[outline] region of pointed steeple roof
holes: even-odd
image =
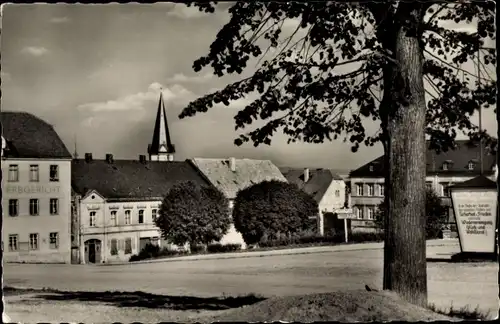
[[[152,141],[153,142],[149,145],[148,152],[150,155],[167,154],[175,153],[175,146],[172,144],[169,132],[166,112],[162,94],[160,91],[160,96],[157,113],[154,131]]]

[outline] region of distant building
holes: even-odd
[[[454,223],[454,217],[450,194],[448,189],[451,185],[471,179],[479,175],[480,171],[479,159],[480,155],[480,148],[478,144],[467,140],[458,140],[456,149],[438,154],[433,150],[427,151],[427,169],[426,182],[427,188],[433,189],[442,199],[443,203],[449,207],[448,223]],[[364,165],[350,173],[351,190],[353,210],[358,220],[352,220],[353,231],[374,231],[373,219],[378,206],[384,200],[384,163],[382,156]],[[483,158],[483,174],[493,180],[496,166],[496,155],[484,149]]]
[[[2,128],[2,217],[3,221],[2,232],[2,245],[4,261],[9,262],[19,262],[70,263],[71,259],[70,219],[71,211],[71,155],[52,126],[45,121],[31,114],[24,112],[1,112],[0,117]]]
[[[342,221],[338,222],[338,213],[342,211],[350,206],[349,196],[346,191],[346,184],[343,178],[331,170],[325,169],[298,169],[284,168],[279,170],[281,170],[288,182],[296,184],[300,188],[309,194],[317,201],[319,209],[318,222],[318,235],[329,234],[340,226],[343,229]]]
[[[139,155],[139,160],[114,160],[113,154],[107,154],[104,160],[93,159],[92,153],[86,153],[84,159],[75,159],[72,163],[73,213],[73,235],[76,240],[74,246],[78,246],[78,263],[95,263],[127,261],[132,254],[137,254],[148,243],[164,246],[168,243],[161,239],[159,230],[154,223],[162,200],[170,188],[182,181],[193,181],[203,185],[211,185],[189,161],[174,161],[175,150],[170,137],[163,99],[160,96],[152,143],[148,146],[149,162],[145,155]]]
[[[147,161],[146,156],[142,154],[138,160],[114,160],[112,155],[108,154],[105,160],[94,160],[89,152],[84,159],[74,160],[72,164],[72,185],[76,194],[75,201],[80,215],[74,219],[79,220],[79,224],[74,227],[80,238],[80,257],[81,263],[95,263],[123,261],[127,261],[132,254],[137,254],[148,243],[166,246],[166,242],[162,240],[160,233],[154,222],[162,200],[169,189],[179,182],[184,181],[194,181],[202,185],[210,185],[189,161]]]
[[[270,160],[238,159],[232,157],[223,159],[207,158],[194,158],[190,160],[211,184],[220,190],[229,200],[231,211],[238,191],[259,183],[266,181],[276,180],[285,182],[287,181],[278,168]],[[221,243],[240,243],[244,249],[246,247],[243,239],[240,233],[238,233],[232,224],[230,230],[221,241]]]

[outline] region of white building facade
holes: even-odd
[[[71,156],[53,128],[44,121],[28,113],[8,112],[3,112],[2,117],[4,149],[2,151],[2,208],[3,212],[2,245],[5,262],[44,263],[70,263],[71,259]],[[35,128],[38,133],[29,132],[31,127]]]

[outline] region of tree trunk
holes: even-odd
[[[425,236],[425,193],[426,149],[425,134],[426,108],[422,69],[423,63],[423,54],[419,44],[419,37],[416,28],[404,24],[409,20],[416,21],[412,26],[417,26],[422,11],[417,4],[401,2],[398,9],[399,24],[394,25],[391,50],[394,61],[384,69],[384,98],[381,107],[381,116],[385,113],[382,123],[385,129],[384,142],[386,174],[386,200],[387,216],[385,222],[384,268],[383,289],[394,291],[410,303],[427,307],[426,241]],[[406,18],[406,22],[401,22]]]

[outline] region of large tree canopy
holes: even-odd
[[[280,234],[288,235],[297,234],[307,230],[311,230],[311,217],[315,217],[319,214],[318,203],[310,195],[298,188],[295,184],[273,180],[274,181],[264,181],[239,191],[235,200],[233,211],[233,219],[236,230],[241,233],[246,243],[251,244],[259,243],[264,236],[274,239],[278,239]]]
[[[210,186],[202,186],[192,181],[187,181],[183,182],[179,182],[170,189],[164,198],[160,207],[158,216],[155,221],[156,226],[160,229],[163,237],[168,241],[174,244],[181,246],[187,243],[192,245],[201,244],[208,244],[214,241],[219,241],[228,231],[231,223],[228,199],[217,188]]]
[[[420,1],[377,2],[373,1],[350,3],[328,1],[324,2],[237,2],[229,9],[230,21],[220,29],[207,55],[195,61],[193,67],[196,72],[210,65],[217,76],[244,73],[252,57],[260,57],[262,63],[253,74],[194,101],[180,113],[181,118],[205,111],[219,102],[227,106],[232,101],[258,93],[257,98],[235,115],[236,130],[241,129],[261,119],[263,125],[242,134],[234,141],[237,146],[250,141],[255,145],[270,144],[272,135],[279,129],[293,141],[319,143],[342,136],[351,141],[353,152],[362,144],[371,146],[380,141],[384,146],[387,218],[384,251],[384,288],[396,291],[406,300],[424,307],[427,303],[427,288],[425,226],[425,203],[426,135],[436,152],[452,148],[458,130],[474,138],[485,138],[495,145],[488,135],[472,122],[471,116],[480,109],[496,105],[496,80],[488,72],[496,63],[496,50],[486,44],[495,38],[495,2],[436,3]],[[296,29],[287,35],[283,32],[286,21],[297,21]],[[201,11],[214,12],[213,3],[196,4]],[[375,120],[381,127],[374,135],[366,131]],[[477,66],[477,71],[465,67],[472,62]],[[448,27],[467,26],[469,31]]]
[[[238,145],[251,140],[255,145],[271,143],[271,136],[279,128],[293,141],[299,140],[318,143],[347,134],[355,151],[361,143],[372,145],[383,137],[383,127],[374,135],[366,134],[364,120],[380,120],[379,105],[384,87],[384,65],[396,63],[388,45],[395,25],[411,23],[400,19],[405,8],[396,3],[284,2],[238,2],[228,10],[232,18],[219,32],[207,55],[197,60],[193,66],[195,72],[210,65],[216,75],[242,73],[251,57],[259,57],[272,51],[277,55],[264,61],[253,75],[196,100],[182,111],[181,118],[203,112],[219,102],[226,105],[255,91],[259,91],[259,98],[237,113],[235,117],[236,129],[242,129],[259,119],[267,120],[266,125],[240,135],[234,142]],[[423,70],[428,100],[426,115],[426,132],[436,150],[446,150],[453,146],[457,128],[475,139],[479,134],[478,128],[469,117],[481,107],[487,108],[496,104],[496,76],[490,72],[496,64],[496,48],[485,47],[485,41],[495,39],[494,2],[455,3],[421,3],[418,9],[422,22],[416,30],[425,59]],[[480,56],[481,83],[479,87],[477,71],[462,68],[467,61],[477,61],[478,52]],[[283,24],[290,19],[300,21],[292,34],[282,38]],[[472,33],[444,27],[459,24],[473,24],[478,31]],[[213,13],[215,5],[208,3],[196,4],[202,10]],[[344,66],[354,67],[353,71],[341,72]],[[481,134],[489,140],[488,134]]]

